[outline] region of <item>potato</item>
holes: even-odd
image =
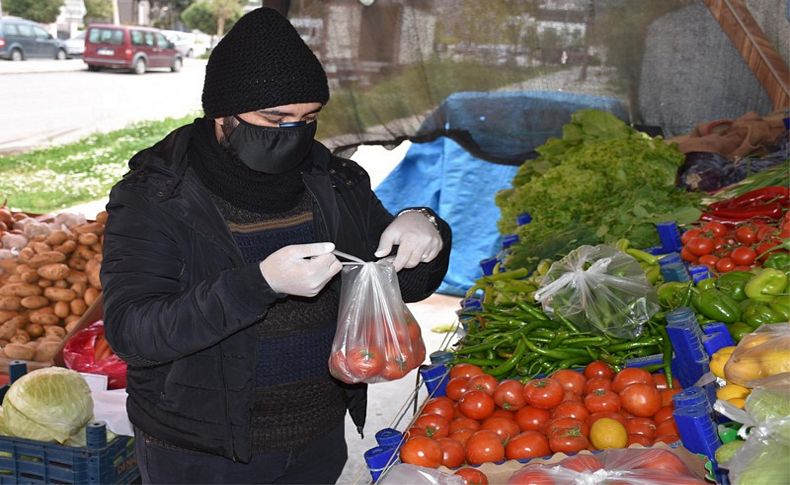
[[[71,289],[76,293],[78,297],[82,298],[84,295],[87,288],[88,287],[86,282],[78,282],[73,284],[70,288]]]
[[[0,310],[6,310],[15,311],[19,310],[21,305],[21,301],[19,297],[13,296],[4,296],[0,298]]]
[[[67,282],[64,280],[57,280],[59,281],[54,282],[53,286],[56,288],[68,288],[69,286],[68,282]]]
[[[0,323],[6,322],[7,321],[19,315],[20,314],[16,311],[6,310],[0,310]]]
[[[77,241],[78,239],[79,244],[86,246],[91,246],[99,242],[99,237],[97,234],[90,232],[86,233],[79,233]]]
[[[96,215],[95,219],[97,223],[104,225],[106,225],[108,217],[108,213],[106,211],[102,211],[97,214]]]
[[[22,360],[32,360],[35,354],[35,351],[21,343],[8,343],[3,349],[6,356],[11,359]]]
[[[79,321],[81,317],[76,315],[69,315],[64,321],[66,326],[71,323]]]
[[[10,276],[6,279],[5,284],[20,283],[24,283],[24,282],[19,275],[14,274]]]
[[[0,288],[0,296],[13,296],[22,297],[38,295],[42,294],[42,289],[38,286],[26,283],[15,283],[6,285]]]
[[[58,301],[53,305],[53,310],[54,314],[60,318],[66,318],[71,312],[70,304],[65,301]]]
[[[44,241],[53,248],[62,244],[68,239],[68,235],[65,231],[61,230],[56,230],[51,232],[49,236]]]
[[[32,237],[32,241],[39,242],[44,242],[46,238],[46,236],[42,234],[39,234]]]
[[[60,342],[52,340],[43,340],[39,345],[34,354],[33,360],[39,362],[48,362],[53,360],[58,351],[60,347]]]
[[[54,285],[54,282],[50,280],[45,279],[41,278],[37,283],[41,288],[46,288],[50,287]]]
[[[61,339],[65,338],[66,332],[63,327],[55,326],[48,326],[44,328],[44,332],[45,337],[57,337]]]
[[[98,255],[101,255],[103,251],[103,248],[100,242],[90,246],[90,249],[95,253]]]
[[[68,288],[61,288],[51,287],[44,289],[44,296],[53,301],[65,301],[69,302],[76,298],[76,293]]]
[[[26,326],[25,330],[32,338],[36,338],[41,337],[44,333],[44,328],[41,324],[31,323]]]
[[[100,293],[100,291],[95,288],[90,287],[92,288],[87,288],[84,295],[84,299],[87,305],[90,306],[93,304],[98,297]]]
[[[36,270],[27,264],[23,263],[24,264],[20,264],[16,267],[15,272],[16,274],[20,275],[27,272],[34,271]]]
[[[19,261],[23,263],[27,263],[30,259],[36,255],[35,251],[31,248],[30,247],[26,247],[22,249],[21,248],[19,255]]]
[[[56,315],[52,313],[31,313],[29,318],[31,322],[39,324],[43,326],[55,326],[60,322],[60,318]]]
[[[8,341],[14,336],[19,328],[20,327],[13,322],[4,322],[0,327],[0,339]]]
[[[19,275],[21,280],[26,283],[36,283],[39,279],[39,277],[35,270],[31,270],[31,271],[26,272]]]
[[[30,320],[29,317],[29,312],[24,314],[19,314],[8,320],[4,323],[14,324],[17,328],[22,328],[28,324]]]
[[[60,263],[54,263],[39,267],[36,271],[38,275],[44,278],[55,281],[64,279],[68,276],[70,272],[70,268],[66,264]]]
[[[71,313],[79,316],[83,315],[87,308],[87,305],[83,299],[78,298],[71,301],[70,304]]]
[[[66,257],[64,253],[57,251],[49,251],[37,254],[30,259],[27,263],[33,268],[37,269],[38,268],[45,265],[57,263],[62,263],[66,261]]]
[[[39,255],[44,253],[51,252],[52,248],[47,244],[43,242],[34,240],[27,245],[30,247]]]
[[[21,299],[21,305],[26,308],[33,310],[41,308],[47,306],[50,302],[46,297],[40,296],[29,296]]]
[[[74,284],[75,283],[87,283],[88,279],[87,280],[87,276],[84,272],[78,271],[71,271],[66,279],[70,283]]]
[[[65,324],[65,331],[70,334],[78,324],[79,322],[79,317],[73,316],[73,315],[66,319],[68,321],[70,317],[74,317],[77,318],[73,320]]]
[[[10,342],[15,343],[19,343],[24,344],[30,341],[30,338],[28,334],[24,330],[18,329],[15,333],[15,334],[10,340]]]
[[[75,254],[69,259],[68,266],[73,269],[79,271],[84,271],[87,261],[80,257]]]
[[[92,259],[86,263],[85,272],[87,274],[90,285],[98,289],[101,289],[100,272],[100,262],[96,259]]]
[[[75,254],[83,259],[88,260],[92,259],[96,254],[95,252],[90,249],[90,247],[82,245],[78,245],[76,251],[75,249]]]
[[[73,230],[78,234],[89,233],[93,233],[97,235],[103,234],[104,230],[104,225],[97,222],[92,222],[94,223],[89,223],[78,226]]]
[[[6,258],[0,259],[0,272],[11,274],[15,274],[15,270],[18,264],[17,258],[10,257]],[[0,241],[0,247],[2,244]]]
[[[66,255],[70,254],[76,250],[77,246],[77,242],[72,239],[68,239],[63,243],[53,248],[56,251]]]

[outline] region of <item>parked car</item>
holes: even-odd
[[[66,48],[67,53],[69,57],[76,56],[82,56],[84,52],[85,48],[85,32],[79,32],[72,37],[64,41]]]
[[[105,68],[118,69],[127,69],[137,74],[142,74],[152,68],[168,68],[173,72],[179,72],[183,65],[183,56],[175,48],[174,44],[168,40],[159,29],[135,26],[123,26],[108,24],[91,24],[86,31],[85,50],[82,58],[92,72]]]
[[[192,33],[172,30],[162,30],[162,32],[170,41],[174,43],[176,49],[185,57],[199,57],[205,53],[208,48],[208,45],[204,43],[200,43],[196,35]]]
[[[22,18],[10,16],[2,16],[0,20],[0,58],[9,59],[15,61],[19,61],[31,58],[48,58],[61,60],[67,57],[66,45],[61,41],[55,38],[40,24]]]

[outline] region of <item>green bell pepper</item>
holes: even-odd
[[[753,329],[743,322],[737,322],[728,326],[728,329],[733,338],[736,342],[740,342],[744,335],[751,333]]]
[[[784,321],[790,321],[790,295],[781,295],[776,297],[770,302],[769,301],[769,306],[773,311],[782,316]]]
[[[745,323],[753,328],[756,328],[764,324],[771,323],[778,323],[783,321],[782,315],[772,309],[768,304],[760,302],[756,302],[751,305],[743,312],[742,316]]]
[[[768,268],[772,268],[780,270],[786,273],[790,268],[790,254],[786,253],[777,253],[772,255],[764,262],[763,267]]]
[[[736,301],[720,291],[714,288],[704,290],[695,291],[692,297],[692,303],[697,312],[712,320],[727,323],[735,323],[741,319],[741,311]]]
[[[783,271],[772,268],[766,268],[761,271],[748,282],[744,288],[747,298],[763,302],[769,302],[776,296],[782,293],[787,285],[788,277]]]
[[[747,299],[745,292],[745,286],[754,275],[753,273],[741,271],[733,271],[724,274],[719,277],[716,283],[719,290],[720,290],[734,300],[740,302]]]

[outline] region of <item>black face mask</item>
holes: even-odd
[[[301,164],[311,150],[316,131],[317,121],[307,123],[302,121],[298,122],[282,123],[277,128],[256,126],[237,117],[239,124],[230,135],[228,141],[240,160],[246,165],[253,170],[265,173],[276,174],[282,173]]]

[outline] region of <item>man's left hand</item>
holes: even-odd
[[[393,245],[399,245],[397,254],[393,263],[396,271],[406,268],[412,268],[423,262],[429,262],[436,258],[443,246],[443,242],[438,231],[425,215],[418,212],[406,212],[396,217],[394,221],[388,226],[382,234],[375,256],[380,258],[386,256],[391,252]]]

